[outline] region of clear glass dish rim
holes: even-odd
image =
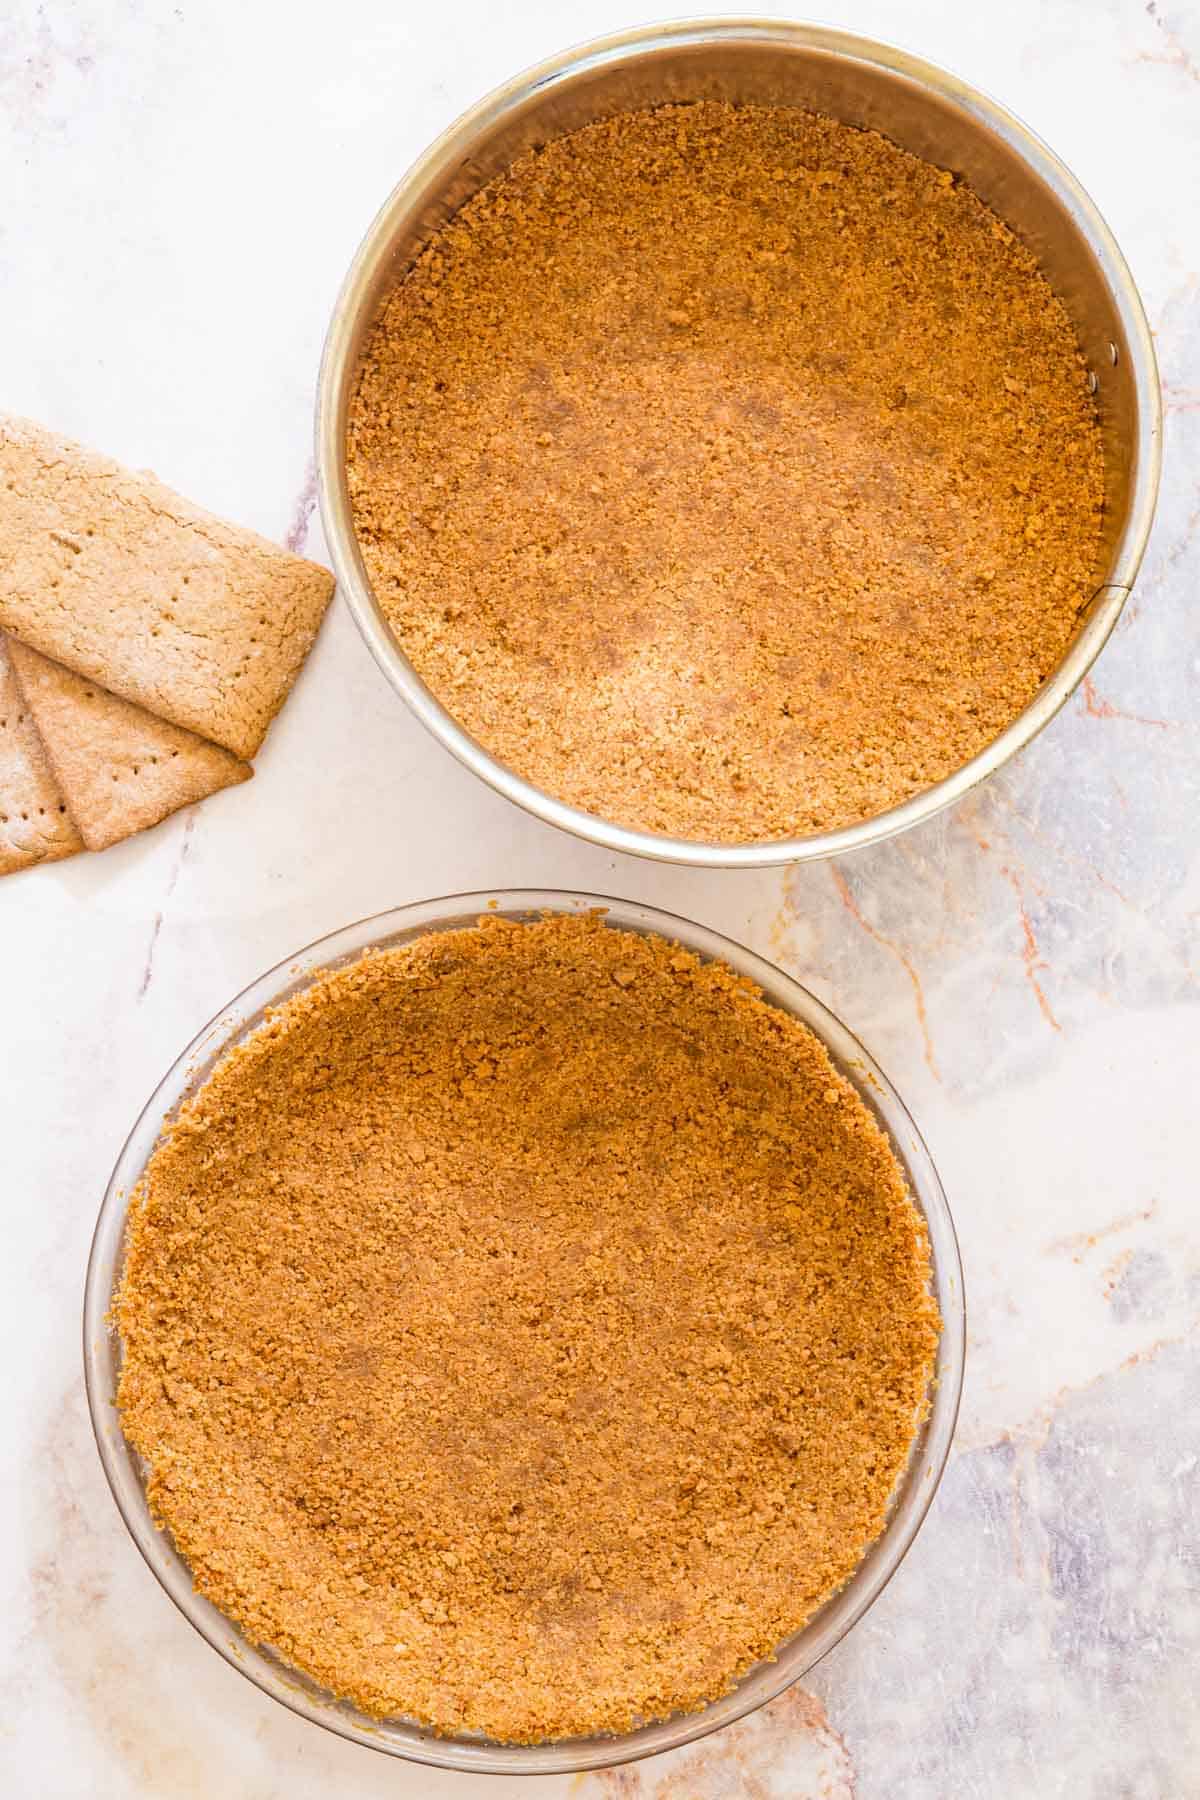
[[[265,1693],[302,1717],[353,1742],[425,1765],[480,1774],[567,1774],[608,1767],[678,1748],[736,1721],[790,1687],[845,1636],[890,1581],[922,1524],[945,1467],[957,1418],[965,1360],[965,1313],[961,1259],[949,1206],[928,1149],[897,1091],[863,1046],[830,1010],[789,975],[736,941],[693,921],[654,907],[606,896],[552,889],[498,889],[445,896],[389,909],[329,933],[268,969],[217,1013],[177,1057],[145,1103],[117,1159],[100,1209],[88,1263],[83,1305],[83,1361],[88,1405],[100,1460],[118,1510],[142,1557],[180,1613],[221,1656]],[[227,1048],[257,1027],[265,1010],[300,990],[326,968],[425,933],[472,923],[484,911],[524,919],[547,912],[583,913],[599,907],[613,926],[662,935],[750,977],[768,999],[812,1029],[887,1131],[930,1232],[934,1291],[944,1320],[929,1405],[883,1531],[843,1588],[767,1662],[756,1665],[731,1692],[697,1713],[679,1714],[623,1734],[522,1745],[440,1737],[412,1723],[368,1718],[246,1640],[234,1624],[193,1590],[189,1569],[151,1517],[133,1453],[121,1433],[113,1398],[120,1345],[107,1317],[122,1264],[128,1199],[165,1122],[198,1086]]]

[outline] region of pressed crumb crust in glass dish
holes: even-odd
[[[504,921],[431,934],[319,976],[223,1058],[161,1138],[130,1204],[126,1265],[114,1308],[124,1352],[118,1392],[122,1429],[145,1463],[148,1500],[206,1596],[248,1635],[365,1712],[514,1743],[612,1731],[705,1705],[793,1634],[850,1575],[881,1530],[928,1401],[939,1328],[926,1230],[885,1133],[814,1035],[724,965],[590,916]]]
[[[618,115],[527,152],[437,231],[367,331],[350,405],[345,452],[354,528],[374,594],[407,657],[444,707],[493,756],[548,794],[616,823],[696,841],[750,842],[803,836],[869,819],[954,773],[1014,721],[1059,662],[1097,583],[1103,492],[1102,438],[1084,361],[1068,316],[1030,252],[962,180],[873,133],[793,108],[701,102]]]

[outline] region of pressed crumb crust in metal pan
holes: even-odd
[[[802,836],[868,819],[952,774],[1013,722],[1060,660],[1098,579],[1103,473],[1099,422],[1074,328],[1031,253],[963,181],[877,135],[801,109],[706,102],[622,114],[530,151],[473,197],[431,240],[367,332],[349,413],[345,454],[355,531],[374,593],[404,652],[443,705],[492,755],[545,792],[612,822],[692,840],[741,843]]]
[[[363,1711],[513,1743],[603,1732],[705,1705],[794,1633],[850,1575],[881,1530],[927,1403],[939,1328],[926,1230],[885,1134],[814,1035],[725,966],[594,918],[492,919],[371,954],[318,978],[226,1056],[164,1135],[134,1195],[116,1317],[125,1350],[118,1396],[123,1431],[146,1463],[149,1502],[207,1597],[248,1635]]]

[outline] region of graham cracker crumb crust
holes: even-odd
[[[222,1061],[155,1150],[131,1208],[126,1268],[115,1311],[125,1350],[118,1399],[124,1432],[148,1465],[148,1499],[206,1595],[251,1637],[365,1711],[514,1742],[614,1730],[712,1700],[798,1628],[850,1574],[880,1529],[926,1403],[939,1327],[926,1232],[884,1133],[815,1037],[724,966],[591,918],[557,916],[518,926],[490,915],[476,927],[427,936],[321,976]]]
[[[358,539],[375,593],[405,652],[444,705],[494,755],[551,795],[629,826],[712,842],[769,840],[847,825],[899,803],[958,769],[1014,720],[1058,662],[1097,581],[1103,477],[1099,424],[1073,328],[1032,255],[963,182],[876,134],[791,108],[701,103],[623,114],[531,151],[462,207],[389,297],[366,343],[348,423],[348,479]]]

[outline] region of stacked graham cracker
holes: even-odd
[[[0,874],[109,845],[158,822],[176,809],[252,776],[250,764],[310,649],[334,586],[330,572],[200,510],[146,473],[135,473],[25,420],[0,417],[0,631],[0,787]]]

